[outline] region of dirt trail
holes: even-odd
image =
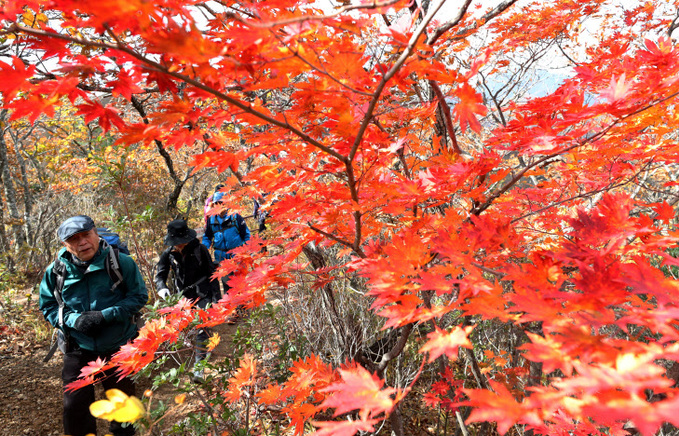
[[[20,337],[4,332],[0,332],[0,403],[0,436],[18,436],[22,435],[41,436],[63,436],[62,418],[61,355],[57,352],[48,363],[43,362],[49,344],[33,344]],[[221,325],[213,329],[223,338],[213,353],[213,358],[218,358],[228,353],[229,340],[236,328],[234,325]],[[142,394],[144,386],[142,382],[139,390],[138,395]],[[164,394],[171,397],[172,391]],[[107,428],[102,424],[101,428]]]
[[[55,356],[48,363],[42,362],[48,348],[44,346],[18,350],[16,354],[0,354],[0,435],[7,436],[28,435],[45,436],[62,434],[61,418],[62,410],[61,385],[61,361],[60,356]]]

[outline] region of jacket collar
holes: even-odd
[[[83,272],[96,270],[104,268],[104,261],[110,248],[103,248],[104,241],[100,237],[98,251],[90,261],[84,262],[74,256],[63,247],[59,252],[58,256],[61,261],[66,264],[68,269],[77,269]]]

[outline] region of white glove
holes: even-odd
[[[162,288],[158,290],[158,294],[163,300],[168,299],[166,298],[170,296],[170,290],[167,288]]]

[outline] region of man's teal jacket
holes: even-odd
[[[133,317],[146,303],[148,299],[147,289],[137,265],[131,257],[119,252],[119,260],[125,286],[120,285],[112,291],[113,282],[105,268],[109,247],[103,248],[100,243],[100,249],[84,272],[70,261],[71,257],[64,247],[58,254],[59,258],[65,265],[65,278],[62,294],[64,305],[63,319],[64,323],[63,330],[80,348],[100,354],[106,354],[117,351],[120,347],[137,334],[137,326]],[[56,282],[56,275],[53,271],[54,262],[46,270],[40,285],[39,306],[48,322],[54,326],[59,328],[59,305],[53,294]],[[87,311],[101,311],[106,323],[101,331],[93,337],[84,334],[74,329],[75,323],[80,314]]]

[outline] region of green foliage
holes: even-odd
[[[203,435],[226,430],[233,435],[251,435],[255,424],[249,415],[259,413],[253,409],[254,404],[248,397],[238,402],[228,401],[225,397],[231,379],[239,368],[241,359],[247,354],[255,357],[266,366],[265,371],[268,378],[281,382],[289,376],[289,368],[294,361],[305,355],[304,339],[292,337],[287,330],[284,317],[280,316],[281,308],[268,304],[249,311],[241,317],[237,326],[233,328],[233,336],[220,338],[228,350],[226,354],[213,355],[206,361],[201,361],[193,368],[194,357],[193,340],[197,330],[189,328],[182,333],[175,344],[168,345],[162,350],[163,354],[134,377],[142,384],[150,384],[151,394],[143,398],[149,409],[149,416],[137,423],[141,429],[149,434],[162,429],[162,434],[185,435]],[[177,394],[186,394],[199,403],[181,410],[181,419],[177,418],[177,405],[168,401],[154,400],[162,392]],[[160,300],[146,306],[145,319],[158,318],[158,309],[175,305],[181,297],[173,295],[166,300]],[[260,416],[257,424],[257,434],[276,435],[281,434],[280,424]],[[194,369],[203,370],[206,377],[204,383],[194,383],[191,379]]]
[[[671,266],[665,265],[660,266],[660,261],[655,265],[660,267],[661,270],[665,276],[674,278],[675,279],[679,279],[679,267],[675,266]],[[679,258],[679,245],[674,247],[670,248],[666,251],[671,257],[675,258]]]
[[[293,362],[307,355],[305,344],[309,342],[299,336],[290,334],[288,325],[285,317],[281,316],[282,311],[280,307],[268,303],[263,306],[250,311],[247,317],[238,327],[234,335],[232,344],[234,356],[239,359],[246,353],[254,355],[268,363],[268,370],[270,377],[278,382],[286,380],[290,374],[289,369]]]

